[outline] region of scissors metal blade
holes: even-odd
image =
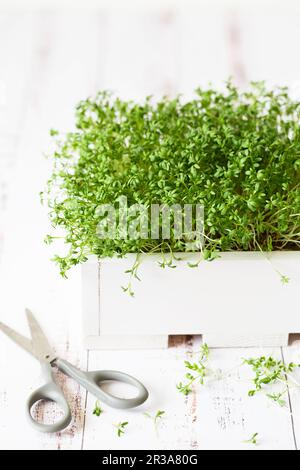
[[[36,358],[39,359],[39,358],[35,352],[33,346],[32,341],[25,337],[6,325],[4,323],[0,322],[0,330],[14,342]]]
[[[32,338],[32,346],[35,354],[37,358],[38,357],[41,362],[46,362],[50,363],[56,359],[57,357],[49,343],[48,340],[38,322],[32,312],[28,309],[26,309],[26,315]]]

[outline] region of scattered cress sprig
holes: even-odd
[[[192,385],[196,382],[201,383],[199,384],[204,385],[204,380],[207,375],[208,370],[207,367],[207,363],[209,356],[210,351],[207,344],[203,344],[200,349],[198,361],[193,363],[186,360],[184,363],[185,367],[188,371],[185,376],[187,380],[184,382],[180,381],[177,385],[179,392],[186,396],[192,392]]]
[[[114,425],[115,429],[116,427],[117,435],[118,437],[122,437],[125,433],[126,429],[126,427],[129,423],[127,421],[125,422],[121,422],[117,424]]]
[[[243,441],[243,443],[247,444],[251,444],[256,446],[258,443],[258,434],[257,432],[255,433],[247,440]]]
[[[98,400],[95,402],[95,406],[93,411],[93,415],[97,416],[98,418],[102,414],[104,410],[101,408],[100,403]]]
[[[149,414],[151,413],[146,412],[145,411],[144,416],[152,420],[154,425],[154,428],[157,434],[158,434],[158,422],[162,420],[165,416],[166,412],[163,410],[159,410],[153,415]]]
[[[259,392],[264,391],[267,398],[282,407],[286,405],[285,396],[288,394],[289,388],[300,387],[300,385],[292,375],[293,372],[300,367],[300,364],[292,363],[285,364],[283,360],[279,360],[269,357],[262,356],[258,358],[245,359],[243,364],[250,366],[255,375],[252,381],[255,387],[248,392],[248,396],[252,397]],[[275,392],[270,388],[277,384],[281,384],[282,388],[280,392]]]

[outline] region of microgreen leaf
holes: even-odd
[[[258,433],[254,433],[250,438],[250,439],[243,441],[244,443],[249,444],[257,445],[258,443]]]
[[[266,394],[267,397],[271,400],[278,404],[281,408],[282,407],[286,406],[286,401],[281,397],[283,396],[285,392],[280,392],[282,393],[274,393]]]
[[[281,282],[284,284],[288,284],[290,280],[289,277],[288,277],[285,275],[281,275]]]
[[[103,413],[103,409],[102,409],[98,400],[97,400],[95,404],[95,407],[93,411],[93,415],[97,416],[98,417]]]
[[[149,413],[145,412],[144,415],[146,417],[152,420],[154,425],[155,430],[158,431],[158,421],[162,419],[165,415],[165,411],[163,410],[159,410],[153,415],[152,415]]]
[[[120,437],[125,434],[125,427],[130,423],[126,422],[121,422],[119,423],[114,425],[114,428],[115,426],[117,432],[117,436]]]

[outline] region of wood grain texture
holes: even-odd
[[[26,100],[26,86],[32,77],[31,68],[33,52],[34,38],[32,33],[34,20],[32,14],[22,15],[2,14],[0,17],[0,252],[1,247],[4,242],[4,220],[8,202],[10,182],[13,176],[13,170],[16,164],[17,148],[19,144],[25,110]]]
[[[68,282],[60,279],[56,268],[49,263],[50,253],[43,245],[43,239],[48,229],[48,224],[44,209],[40,205],[38,195],[44,184],[48,170],[48,162],[42,157],[44,149],[49,146],[48,131],[57,121],[59,125],[71,126],[74,104],[91,89],[90,77],[95,75],[92,71],[95,65],[96,45],[95,38],[99,36],[96,20],[94,29],[90,15],[53,14],[35,14],[31,26],[35,39],[32,56],[31,71],[35,79],[25,86],[25,112],[23,119],[19,145],[16,151],[16,162],[13,181],[10,186],[9,210],[5,219],[5,230],[6,240],[1,267],[1,284],[3,288],[1,302],[2,319],[15,327],[24,331],[25,319],[23,312],[25,306],[31,306],[39,315],[41,322],[54,340],[62,356],[74,363],[86,368],[86,354],[80,349],[80,273],[72,275]],[[17,435],[11,430],[4,429],[0,440],[3,447],[20,448],[52,448],[56,449],[77,448],[81,446],[84,417],[84,406],[86,395],[73,381],[60,376],[59,378],[70,400],[74,413],[74,419],[70,428],[64,433],[51,436],[41,435],[29,429],[26,433],[21,432]],[[8,408],[7,423],[18,422],[20,430],[28,428],[24,415],[25,400],[29,392],[40,383],[38,365],[30,358],[24,358],[22,372],[22,400],[18,398],[15,375],[8,370],[4,383],[3,399]],[[36,410],[38,417],[43,415],[50,420],[54,419],[59,411],[47,406]],[[84,40],[76,34],[81,24],[86,24],[87,33]],[[25,355],[9,345],[10,355],[21,358]],[[18,286],[18,296],[12,296],[13,286]],[[68,54],[71,59],[66,68],[64,61]],[[68,34],[64,33],[66,21],[68,25]],[[86,70],[91,70],[91,75],[86,74]],[[33,172],[39,178],[32,178]]]
[[[176,390],[176,383],[184,378],[184,359],[196,358],[201,342],[200,338],[181,338],[173,337],[170,342],[170,348],[166,351],[142,351],[142,359],[136,361],[137,352],[126,351],[121,355],[117,352],[90,352],[89,366],[91,370],[101,367],[118,368],[135,375],[149,387],[151,394],[150,400],[138,409],[131,411],[112,410],[103,405],[104,413],[98,418],[91,414],[96,401],[92,397],[88,396],[86,423],[83,444],[85,449],[209,449],[247,449],[252,447],[243,442],[251,437],[254,432],[259,432],[259,449],[295,449],[294,438],[290,418],[290,407],[283,409],[270,403],[263,394],[251,399],[246,396],[251,386],[251,373],[246,366],[241,366],[242,358],[256,356],[262,354],[271,354],[281,358],[281,349],[233,349],[229,350],[213,349],[209,366],[213,372],[209,375],[205,386],[195,385],[190,395],[184,397]],[[151,420],[143,415],[145,411],[154,415],[158,409],[165,410],[165,418],[159,423],[157,433]],[[118,438],[113,424],[122,421],[128,421],[129,425],[126,433],[122,438]],[[115,385],[111,390],[124,396],[123,389]]]
[[[268,261],[259,252],[253,253],[242,252],[226,253],[219,252],[220,258],[212,263],[202,262],[197,270],[191,270],[187,263],[197,263],[199,255],[191,253],[177,253],[175,257],[179,259],[174,270],[162,270],[159,265],[161,258],[159,254],[145,255],[140,258],[139,275],[143,282],[133,282],[134,299],[124,293],[121,288],[128,283],[128,272],[136,259],[134,254],[121,258],[104,259],[100,263],[100,277],[97,271],[99,263],[94,260],[94,272],[92,260],[83,270],[84,285],[94,286],[93,291],[84,289],[83,301],[84,309],[84,321],[92,327],[88,335],[93,337],[93,344],[90,349],[110,348],[127,349],[129,336],[134,348],[140,336],[183,334],[204,334],[207,342],[212,347],[287,346],[289,333],[300,333],[300,317],[294,306],[298,299],[300,287],[300,252],[281,252],[270,254]],[[292,281],[283,287],[277,272],[285,272]],[[99,281],[99,299],[95,285]],[[286,308],[286,315],[281,314]]]
[[[289,404],[291,411],[290,420],[291,418],[291,425],[293,430],[295,443],[295,446],[299,451],[300,447],[300,369],[295,374],[296,383],[289,387]],[[296,364],[300,364],[300,336],[296,334],[290,347],[282,348],[282,355],[285,362],[286,363],[294,362]]]
[[[26,355],[5,338],[0,337],[0,449],[133,449],[137,448],[172,449],[249,449],[242,441],[259,431],[259,449],[293,449],[300,444],[300,398],[298,389],[290,390],[290,405],[284,409],[274,407],[261,395],[250,400],[247,396],[250,375],[248,370],[240,367],[241,357],[273,353],[288,360],[298,360],[300,348],[299,343],[283,349],[212,350],[211,368],[219,370],[218,377],[210,377],[206,387],[195,386],[191,395],[185,398],[176,391],[176,383],[184,377],[184,360],[199,349],[200,338],[172,337],[169,350],[157,351],[94,352],[87,355],[81,350],[81,317],[80,272],[75,270],[67,282],[59,278],[57,268],[49,261],[54,251],[44,246],[42,240],[48,229],[47,218],[39,203],[38,196],[49,170],[49,163],[41,157],[49,148],[48,130],[51,126],[67,131],[73,124],[73,109],[76,102],[102,88],[114,89],[120,96],[141,99],[147,94],[174,94],[181,91],[189,98],[197,85],[205,85],[210,81],[219,86],[231,73],[241,85],[248,78],[267,78],[272,81],[298,81],[299,64],[294,52],[300,38],[299,7],[284,12],[278,4],[271,13],[259,3],[248,10],[238,5],[233,12],[224,6],[192,4],[189,9],[179,5],[146,10],[138,8],[68,11],[53,10],[3,14],[0,10],[0,83],[5,83],[6,101],[0,103],[0,237],[0,303],[0,319],[26,334],[24,306],[34,309],[61,356],[84,368],[116,368],[133,374],[145,382],[151,393],[149,401],[139,409],[128,412],[107,409],[99,419],[92,415],[94,401],[71,380],[58,376],[72,406],[74,418],[72,425],[66,432],[50,436],[38,434],[27,425],[24,413],[25,401],[30,391],[41,384],[39,364]],[[151,420],[143,415],[144,411],[154,413],[163,408],[167,415],[159,424],[156,432]],[[113,424],[125,418],[130,422],[125,437],[118,438]],[[52,421],[60,412],[47,406],[38,409],[37,414]],[[128,390],[118,388],[117,392],[127,394]]]

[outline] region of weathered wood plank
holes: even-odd
[[[294,449],[294,442],[290,419],[290,408],[281,408],[271,402],[261,393],[252,398],[248,397],[248,391],[254,387],[251,383],[252,372],[247,366],[241,366],[243,358],[256,357],[263,355],[271,355],[280,358],[281,354],[280,348],[253,348],[241,349],[212,349],[210,367],[215,370],[219,370],[218,374],[222,379],[209,381],[207,386],[199,393],[198,404],[198,422],[200,422],[198,438],[204,448],[209,449],[219,448],[226,449],[246,449],[250,447],[242,442],[249,439],[256,431],[259,435],[259,444],[258,449]]]
[[[3,226],[4,228],[4,215],[7,208],[7,203],[9,195],[9,188],[16,162],[17,152],[17,148],[22,128],[22,122],[24,117],[26,98],[26,87],[30,79],[31,74],[30,70],[32,62],[34,37],[33,30],[34,15],[30,14],[6,14],[2,12],[0,15],[0,258],[1,256],[1,248],[4,241]]]
[[[293,375],[299,385],[291,386],[289,388],[289,396],[291,411],[291,415],[290,417],[294,435],[295,443],[297,449],[300,449],[300,372],[298,369]],[[291,337],[292,343],[289,347],[283,348],[283,356],[285,363],[293,362],[300,365],[300,335],[295,335]]]
[[[90,352],[89,366],[90,370],[102,368],[107,369],[118,369],[135,376],[143,382],[150,391],[150,398],[144,405],[134,410],[115,410],[103,405],[105,412],[98,418],[91,414],[96,400],[89,395],[87,405],[86,424],[83,449],[171,449],[188,448],[191,423],[185,401],[176,390],[175,386],[177,378],[183,373],[182,360],[186,346],[182,345],[168,350],[154,351],[144,351],[139,353],[130,351],[119,352],[115,351]],[[160,422],[156,433],[152,420],[144,416],[144,412],[154,413],[159,409],[166,411],[166,418]],[[118,438],[113,425],[121,421],[128,421],[129,425],[126,433],[122,438]],[[117,393],[123,392],[123,396],[128,396],[124,387],[115,385],[110,391]]]
[[[241,367],[242,358],[267,354],[274,354],[280,358],[280,349],[211,349],[210,368],[216,371],[218,379],[213,375],[209,375],[205,386],[197,385],[188,397],[182,396],[176,389],[176,383],[183,379],[185,373],[183,361],[197,356],[191,356],[200,348],[200,338],[188,338],[183,342],[176,338],[168,351],[142,351],[137,362],[136,352],[90,352],[89,369],[106,368],[120,369],[135,375],[146,384],[150,392],[150,400],[139,409],[128,411],[112,410],[103,404],[104,412],[99,419],[91,414],[96,400],[88,395],[84,448],[103,449],[134,449],[138,448],[155,449],[239,449],[244,450],[253,448],[242,442],[252,436],[254,432],[259,432],[259,449],[294,449],[294,442],[290,420],[289,408],[283,409],[271,403],[262,395],[252,398],[247,397],[247,392],[251,387],[250,379],[251,373],[247,367]],[[152,422],[142,414],[146,411],[154,414],[159,409],[167,411],[165,417],[161,422],[156,433]],[[128,430],[122,438],[117,438],[113,424],[120,421],[129,421]],[[115,385],[114,390],[119,393],[124,389]]]
[[[71,424],[64,432],[51,435],[40,434],[32,429],[27,421],[25,410],[25,403],[30,393],[43,384],[39,364],[7,339],[1,337],[1,347],[0,352],[4,351],[4,355],[1,354],[1,364],[4,356],[9,357],[10,367],[3,363],[0,396],[1,423],[0,430],[0,449],[45,449],[79,449],[81,444],[81,435],[83,430],[85,394],[75,382],[61,374],[57,376],[58,381],[64,390],[66,397],[71,407],[73,419]],[[47,423],[54,423],[60,415],[60,409],[51,404],[41,404],[35,409],[34,416],[38,419],[42,419]],[[79,367],[86,368],[87,362],[84,354],[78,360],[78,351],[66,351],[66,345],[64,341],[60,344],[56,343],[57,349],[61,355]],[[47,332],[51,330],[49,326]]]
[[[32,81],[25,91],[25,110],[14,175],[5,226],[6,243],[1,265],[1,313],[1,319],[18,329],[25,331],[24,306],[30,307],[36,312],[44,327],[65,358],[76,364],[87,367],[86,354],[82,352],[80,331],[81,317],[80,270],[74,272],[68,281],[61,280],[57,267],[50,263],[51,249],[47,249],[43,243],[43,239],[49,227],[45,209],[41,207],[38,195],[45,182],[49,163],[42,157],[49,144],[48,134],[49,128],[56,124],[66,129],[71,125],[75,103],[81,98],[95,91],[94,70],[100,65],[94,60],[97,56],[98,16],[91,13],[79,13],[74,14],[66,13],[36,14],[34,22],[34,36],[36,41],[33,45]],[[24,353],[6,342],[9,353],[11,368],[5,367],[7,376],[0,386],[0,395],[3,408],[2,413],[6,416],[5,427],[0,429],[0,445],[6,448],[43,448],[56,449],[81,448],[86,392],[81,390],[73,381],[60,377],[75,414],[73,423],[66,432],[50,436],[39,434],[32,430],[25,421],[23,409],[28,392],[41,383],[39,365],[31,358],[24,358],[20,380],[22,388],[16,386],[16,378],[13,373],[14,365],[19,366]],[[59,415],[59,410],[39,408],[37,414],[51,420]],[[78,30],[85,33],[79,35]]]
[[[134,255],[121,259],[102,260],[100,264],[100,276],[97,275],[97,260],[93,261],[95,270],[91,277],[89,271],[83,276],[93,283],[99,279],[99,298],[89,292],[83,299],[87,316],[85,321],[93,324],[94,330],[88,334],[95,336],[90,343],[90,349],[114,348],[127,349],[129,343],[133,349],[145,341],[145,347],[155,348],[158,344],[148,344],[151,337],[176,334],[204,334],[204,340],[214,347],[284,346],[288,344],[288,332],[300,332],[300,319],[293,307],[298,298],[300,287],[300,253],[275,253],[269,256],[272,264],[258,253],[236,253],[220,253],[220,258],[213,263],[204,263],[196,270],[192,270],[187,266],[187,262],[198,262],[197,254],[177,254],[183,262],[176,262],[176,270],[162,270],[159,266],[160,254],[145,255],[140,261],[139,274],[143,282],[132,285],[135,295],[134,300],[124,293],[120,286],[127,284],[126,274],[133,264]],[[288,286],[282,286],[273,265],[280,271],[296,280]],[[172,292],[172,296],[166,296],[166,292]],[[257,294],[249,298],[249,292]],[[287,311],[283,317],[282,312],[286,307]],[[256,303],[259,298],[259,309]],[[139,342],[139,336],[144,338]]]

